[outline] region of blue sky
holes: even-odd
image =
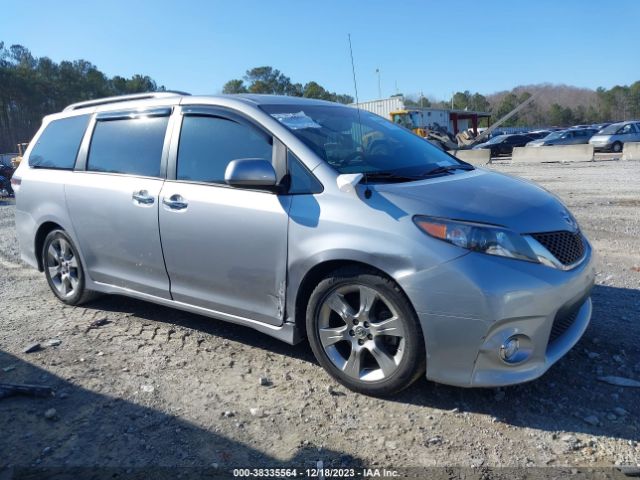
[[[420,93],[440,99],[450,98],[452,91],[467,90],[490,93],[522,84],[549,82],[593,88],[640,81],[640,51],[636,34],[640,23],[640,1],[622,0],[615,2],[559,0],[463,1],[286,1],[106,0],[99,2],[68,0],[0,0],[0,39],[9,45],[19,43],[29,48],[35,56],[47,56],[56,61],[82,58],[92,62],[109,75],[148,74],[165,87],[197,93],[219,93],[226,80],[241,77],[251,66],[272,65],[297,82],[316,81],[334,92],[354,94],[346,34],[351,33],[361,101],[378,97],[378,82],[375,70],[380,68],[383,97],[397,92],[412,94]]]

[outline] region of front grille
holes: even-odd
[[[553,232],[537,233],[530,235],[541,244],[564,265],[570,265],[575,263],[583,257],[585,251],[585,247],[582,234],[578,231],[577,232],[561,231]]]
[[[551,331],[549,339],[549,344],[551,344],[561,336],[569,329],[576,319],[581,305],[568,312],[559,313],[554,320]]]

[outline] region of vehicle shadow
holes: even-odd
[[[423,379],[391,401],[448,410],[457,409],[458,414],[469,412],[486,414],[503,423],[548,431],[562,431],[635,440],[640,439],[640,405],[637,388],[623,388],[599,381],[597,377],[618,376],[640,380],[640,290],[595,285],[592,295],[594,307],[591,323],[584,336],[572,350],[540,378],[525,384],[498,389],[466,389],[434,384]],[[615,408],[623,408],[628,414],[621,415],[615,412]]]
[[[135,392],[136,403],[83,388],[10,354],[0,350],[1,383],[46,385],[54,388],[54,395],[43,398],[24,396],[0,397],[0,478],[67,478],[53,473],[75,472],[75,478],[129,478],[126,474],[138,473],[135,478],[190,478],[208,472],[207,478],[232,478],[232,467],[256,468],[281,467],[315,468],[320,458],[324,465],[360,467],[362,463],[359,459],[326,448],[319,452],[315,446],[300,447],[292,458],[283,461],[215,432],[221,422],[239,419],[224,419],[213,415],[206,429],[154,408],[164,403],[160,392]],[[268,445],[272,445],[276,438],[271,434]]]
[[[640,379],[640,290],[596,285],[593,291],[594,312],[591,324],[581,341],[562,359],[540,378],[526,384],[497,389],[468,389],[441,385],[421,379],[405,391],[387,401],[428,407],[444,411],[455,410],[459,415],[467,412],[486,414],[503,423],[548,431],[564,431],[637,440],[640,436],[640,404],[637,400],[638,389],[617,387],[598,381],[598,377],[612,375]],[[245,327],[124,297],[105,296],[89,304],[88,308],[128,313],[150,321],[170,323],[242,343],[318,365],[307,342],[292,346]],[[620,416],[614,412],[614,408],[623,408],[629,414]],[[597,423],[593,425],[593,417],[597,417]]]
[[[314,357],[306,340],[293,346],[250,328],[242,325],[233,324],[228,322],[159,305],[128,297],[113,295],[104,295],[82,306],[91,309],[130,314],[145,320],[179,326],[196,330],[200,332],[239,342],[252,347],[258,348],[312,363],[316,363]]]

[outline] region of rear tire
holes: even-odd
[[[334,271],[332,275],[320,282],[312,293],[307,307],[306,318],[307,335],[314,354],[321,366],[339,382],[351,390],[373,396],[384,396],[394,394],[408,387],[425,372],[426,362],[424,339],[417,317],[409,301],[396,283],[374,271],[364,268],[348,267]]]
[[[96,297],[96,293],[85,288],[85,275],[82,263],[77,250],[70,238],[63,230],[57,229],[50,232],[44,240],[41,254],[43,267],[48,284],[55,296],[64,303],[70,305],[79,305]]]

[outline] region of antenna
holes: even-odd
[[[353,54],[352,48],[351,37],[350,32],[348,35],[348,39],[350,52],[350,56],[352,68],[354,87],[356,103],[357,107],[359,104],[358,96],[357,83],[355,69]],[[359,114],[359,107],[358,109],[358,116]]]
[[[359,101],[358,96],[357,84],[353,54],[351,39],[351,36],[349,32],[348,38],[353,77],[355,95],[357,115],[358,117],[358,124],[360,132],[359,133],[361,144],[363,151],[362,153],[364,157],[364,140]],[[371,191],[369,188],[366,171],[363,172],[363,175],[365,180],[366,188],[364,194],[367,199],[371,197]]]

